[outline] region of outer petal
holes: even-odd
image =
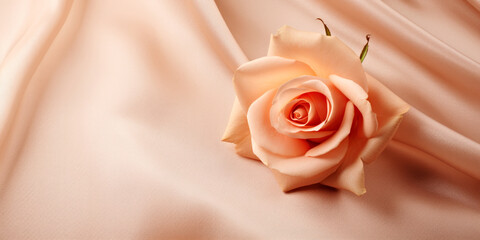
[[[247,115],[248,124],[250,128],[252,137],[252,142],[256,142],[260,147],[272,153],[283,156],[294,157],[303,155],[310,147],[307,141],[299,139],[291,138],[285,135],[278,133],[271,125],[269,115],[271,105],[276,92],[275,90],[268,91],[254,102],[249,108]],[[258,157],[263,161],[265,160],[260,156]]]
[[[339,189],[343,189],[348,190],[352,192],[357,195],[363,195],[366,191],[364,177],[364,173],[363,162],[358,158],[354,158],[349,161],[344,162],[336,171],[336,172],[327,177],[322,183],[322,184],[330,186]]]
[[[352,80],[362,87],[365,91],[368,91],[366,76],[360,61],[358,55],[341,41],[335,37],[325,36],[320,33],[312,32],[306,32],[297,30],[288,26],[283,26],[276,34],[271,36],[268,56],[278,56],[286,58],[299,60],[309,65],[315,72],[318,77],[326,78],[332,74],[336,74]]]
[[[373,111],[377,114],[378,124],[378,129],[374,136],[368,140],[360,156],[364,162],[368,163],[376,159],[386,146],[395,133],[404,115],[409,110],[409,105],[374,78],[368,75],[368,83],[370,87],[369,100],[371,103]]]
[[[274,169],[285,175],[307,178],[317,175],[323,172],[327,172],[330,168],[334,167],[336,168],[347,153],[348,145],[348,139],[344,139],[337,148],[333,149],[329,152],[321,156],[315,157],[302,156],[294,157],[286,157],[272,153],[260,147],[253,140],[252,147],[254,152],[262,161],[266,163],[269,168]]]
[[[272,171],[283,191],[289,191],[296,188],[313,184],[318,183],[322,181],[336,170],[340,164],[341,160],[343,159],[348,148],[348,139],[345,139],[339,146],[339,147],[319,158],[302,156],[293,158],[288,158],[273,154],[258,146],[254,141],[252,142],[253,150],[260,158]]]
[[[364,137],[363,133],[358,130],[362,130],[357,127],[353,129],[349,137],[350,141],[348,151],[340,167],[332,174],[323,181],[322,180],[322,184],[334,187],[334,188],[341,189],[349,190],[357,195],[363,195],[366,191],[364,181],[364,175],[363,162],[360,153],[364,149],[367,138]]]
[[[246,112],[252,103],[270,89],[275,89],[284,83],[290,80],[303,75],[313,75],[315,74],[311,68],[306,64],[296,60],[277,57],[263,57],[246,63],[240,66],[234,74],[233,80],[237,96],[244,111]]]
[[[331,81],[335,86],[338,89],[355,105],[362,115],[363,121],[363,129],[364,133],[367,138],[372,137],[377,130],[378,125],[376,115],[372,109],[370,102],[367,99],[369,96],[360,86],[353,81],[336,75],[330,75],[329,77]]]
[[[223,136],[222,141],[234,143],[237,154],[241,156],[258,160],[258,157],[256,157],[252,150],[251,141],[251,137],[246,116],[239,103],[238,98],[236,98],[233,105],[229,121]]]
[[[346,157],[342,165],[337,170],[337,171],[324,180],[322,184],[328,185],[336,188],[349,190],[358,195],[365,194],[363,162],[368,163],[376,159],[386,146],[398,127],[404,114],[408,111],[409,107],[405,102],[371,76],[367,75],[369,87],[369,99],[371,103],[373,111],[377,114],[378,124],[378,129],[372,138],[367,139],[361,137],[359,133],[351,135],[352,140]]]
[[[259,159],[253,152],[252,148],[251,137],[249,133],[248,136],[247,136],[235,145],[235,149],[237,154],[244,157],[256,160],[260,160]]]
[[[284,174],[283,174],[277,170],[273,169],[271,169],[271,170],[275,177],[277,182],[284,192],[288,192],[289,191],[300,187],[307,186],[314,184],[319,183],[336,170],[336,168],[331,168],[327,171],[321,172],[317,175],[311,177],[305,178],[292,176]]]

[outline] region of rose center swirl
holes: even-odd
[[[285,117],[293,124],[299,127],[306,126],[314,126],[319,124],[325,120],[328,114],[329,109],[329,105],[328,101],[323,94],[316,92],[309,92],[299,96],[291,101],[286,107]]]
[[[302,102],[296,104],[293,108],[290,115],[290,120],[291,120],[298,123],[304,124],[307,122],[308,118],[308,114],[310,106],[311,105],[304,101],[300,101]]]

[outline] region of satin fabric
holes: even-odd
[[[393,0],[347,1],[200,0],[196,1],[58,0],[1,0],[0,5],[0,200],[0,239],[381,239],[478,239],[480,235],[480,96],[480,5],[478,1],[397,1]],[[366,195],[358,197],[349,192],[316,185],[285,194],[281,191],[267,168],[259,162],[237,156],[232,145],[220,141],[235,96],[231,79],[234,70],[242,63],[267,54],[269,36],[284,24],[307,31],[324,31],[316,16],[324,19],[333,34],[360,53],[367,33],[372,34],[369,53],[363,64],[367,72],[380,81],[412,106],[391,143],[377,161],[366,166]]]

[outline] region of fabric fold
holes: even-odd
[[[0,46],[10,46],[7,51],[3,50],[6,54],[0,64],[0,163],[0,186],[9,174],[8,172],[13,161],[1,160],[7,158],[7,153],[10,152],[7,145],[9,138],[12,138],[11,131],[15,123],[20,121],[16,116],[26,91],[29,86],[36,71],[66,20],[73,4],[73,0],[66,1],[51,1],[44,3],[36,2],[32,3],[20,2],[16,4],[31,11],[28,21],[20,32],[22,32],[14,42],[4,42],[0,39]],[[2,19],[6,22],[13,21],[21,21],[16,19]]]
[[[397,134],[394,136],[394,140],[400,141],[402,143],[416,148],[435,157],[448,165],[473,177],[480,180],[480,144],[467,138],[444,126],[413,108],[405,116],[402,124],[400,124]]]

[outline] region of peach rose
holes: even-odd
[[[408,105],[379,82],[364,72],[360,59],[354,52],[337,38],[312,32],[303,32],[284,25],[271,39],[267,56],[246,63],[239,67],[234,75],[233,80],[237,96],[223,140],[236,144],[237,153],[242,156],[261,160],[263,164],[270,168],[281,188],[285,191],[317,183],[348,190],[358,195],[365,193],[363,164],[373,161],[383,150],[394,134],[404,114],[408,111]]]

